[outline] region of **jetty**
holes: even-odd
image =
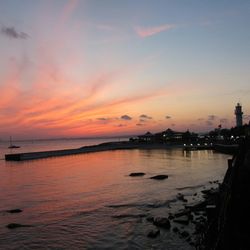
[[[22,153],[10,154],[6,154],[5,156],[5,160],[8,161],[18,161],[31,160],[45,158],[63,156],[87,153],[105,151],[109,150],[128,149],[132,149],[137,147],[137,145],[136,144],[121,142],[107,142],[109,143],[104,143],[96,145],[90,146],[86,146],[74,149],[53,150],[48,151],[30,152]]]
[[[22,153],[10,154],[6,154],[5,156],[5,160],[8,161],[21,161],[39,159],[44,158],[55,157],[73,155],[87,153],[106,151],[113,150],[136,149],[164,149],[176,147],[179,148],[183,146],[181,145],[173,145],[158,143],[138,143],[126,141],[121,141],[119,142],[110,142],[98,144],[99,145],[86,146],[74,149],[53,150],[49,151],[31,152]]]

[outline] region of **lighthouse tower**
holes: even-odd
[[[242,114],[243,116],[242,107],[240,104],[241,103],[237,103],[236,107],[235,108],[236,124],[237,127],[239,127],[243,125]]]

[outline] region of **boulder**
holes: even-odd
[[[187,225],[188,223],[189,225],[189,217],[186,215],[184,215],[179,217],[175,219],[174,218],[174,222]]]
[[[160,230],[156,229],[153,229],[149,231],[147,235],[147,237],[151,238],[155,238],[160,234]]]
[[[11,223],[6,226],[6,227],[10,229],[13,229],[23,227],[31,227],[31,225],[26,225],[15,223]]]
[[[155,175],[157,176],[150,177],[150,179],[161,180],[167,179],[168,177],[168,175]]]
[[[189,237],[190,236],[188,232],[186,231],[184,231],[179,234],[184,238]]]
[[[154,217],[153,216],[149,216],[145,219],[149,222],[153,222],[154,221]]]
[[[171,227],[170,220],[168,218],[164,217],[158,217],[154,218],[153,224],[157,226],[162,227],[168,229]]]
[[[21,213],[23,211],[20,209],[10,209],[12,210],[8,210],[5,212],[12,213]]]
[[[184,215],[190,215],[191,212],[190,209],[183,209],[179,211],[174,214],[175,217],[180,217]]]
[[[130,173],[129,176],[134,177],[144,176],[146,174],[142,172],[132,172],[134,173]]]

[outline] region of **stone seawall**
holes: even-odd
[[[54,150],[50,151],[32,152],[13,154],[6,154],[5,156],[5,160],[8,161],[18,161],[31,160],[51,157],[55,157],[71,155],[78,154],[96,152],[106,151],[110,150],[139,149],[159,149],[176,148],[180,148],[184,147],[182,145],[160,144],[155,143],[151,144],[143,143],[135,143],[126,141],[122,141],[120,142],[110,142],[99,144],[100,145],[87,146],[75,149]]]
[[[217,208],[213,217],[209,220],[207,228],[204,234],[204,241],[200,249],[208,249],[221,250],[225,249],[229,250],[246,249],[250,249],[250,141],[248,137],[241,143],[237,152],[234,156],[233,159],[228,161],[228,169],[224,178],[224,180],[220,188],[219,199],[218,203],[216,205]]]

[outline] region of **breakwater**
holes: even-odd
[[[128,149],[132,149],[137,147],[137,145],[135,144],[131,144],[123,142],[110,142],[108,143],[104,143],[97,145],[90,146],[86,146],[79,148],[73,149],[53,150],[49,151],[31,152],[24,153],[10,154],[6,154],[5,156],[5,160],[8,161],[18,161],[31,160],[45,158],[62,156],[78,154],[94,152],[97,152],[109,150]]]
[[[199,249],[213,249],[215,250],[230,249],[234,250],[239,249],[250,249],[250,205],[250,142],[249,138],[243,141],[240,145],[237,152],[234,154],[233,158],[228,161],[228,169],[224,178],[223,182],[220,187],[220,190],[215,210],[210,218],[206,229],[204,233],[203,246]]]
[[[155,143],[151,144],[145,143],[137,143],[125,141],[122,141],[118,142],[109,142],[91,146],[86,146],[79,148],[73,149],[53,150],[49,151],[31,152],[24,153],[10,154],[6,154],[5,156],[5,160],[8,161],[18,161],[31,160],[44,158],[55,157],[71,155],[77,154],[88,153],[105,151],[112,150],[133,149],[154,149],[179,148],[183,146],[181,145],[177,145],[159,144]]]
[[[122,141],[118,142],[108,142],[90,146],[86,146],[74,149],[70,149],[54,150],[34,152],[30,152],[11,154],[5,154],[5,161],[19,161],[39,159],[44,158],[64,156],[77,154],[106,151],[109,150],[134,149],[161,149],[178,148],[182,148],[186,151],[207,150],[213,150],[224,153],[231,154],[235,153],[237,151],[238,145],[222,145],[218,144],[212,145],[198,145],[174,144],[152,143],[139,143],[127,141]]]

